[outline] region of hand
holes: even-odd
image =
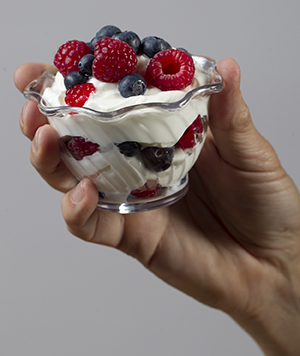
[[[24,134],[33,140],[31,152],[31,162],[43,178],[54,188],[66,193],[62,200],[63,215],[69,230],[75,235],[87,241],[115,247],[136,258],[146,267],[168,283],[204,303],[227,312],[248,332],[252,335],[267,355],[296,355],[300,347],[298,337],[300,330],[300,195],[293,182],[283,169],[272,147],[255,129],[247,107],[242,98],[240,90],[240,72],[235,60],[225,59],[218,63],[218,69],[224,80],[225,86],[222,92],[211,97],[210,106],[210,131],[199,159],[189,175],[190,183],[188,194],[179,202],[171,206],[147,212],[128,215],[121,215],[96,209],[98,196],[97,189],[88,178],[77,184],[76,180],[60,160],[60,150],[54,130],[47,124],[47,120],[38,110],[35,102],[26,102],[21,115],[21,128]],[[41,64],[24,64],[18,68],[15,74],[16,85],[22,91],[29,82],[39,76],[47,67]]]

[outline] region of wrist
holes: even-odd
[[[267,305],[262,306],[259,312],[249,315],[245,318],[237,317],[232,316],[240,325],[244,330],[250,334],[260,347],[266,356],[294,356],[298,354],[300,349],[300,295],[297,293],[285,291],[281,293],[277,291],[276,293],[271,293],[270,298],[267,297]],[[282,294],[286,297],[284,299]]]

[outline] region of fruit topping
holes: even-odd
[[[147,68],[147,78],[151,84],[163,91],[170,90],[181,90],[185,88],[192,83],[195,71],[195,67],[192,58],[186,53],[180,50],[170,49],[165,51],[159,52],[151,59]]]
[[[157,53],[161,51],[164,51],[168,49],[171,49],[171,45],[163,39],[155,36],[149,36],[144,38],[141,42],[141,52],[143,53],[150,58],[151,58]]]
[[[91,94],[92,93],[96,91],[96,90],[95,86],[91,83],[85,83],[83,84],[78,84],[71,88],[66,91],[65,101],[67,105],[71,106],[82,107],[88,99]]]
[[[173,147],[168,147],[164,148],[158,147],[147,147],[141,150],[143,162],[146,168],[153,171],[158,172],[164,171],[164,170],[168,169],[171,165],[174,155],[175,148]]]
[[[86,156],[90,156],[92,155],[100,149],[100,146],[96,143],[94,143],[80,136],[66,136],[62,138],[62,139],[71,155],[77,160],[81,160]]]
[[[160,184],[159,184],[154,180],[148,180],[143,186],[137,189],[131,191],[131,195],[135,196],[137,198],[141,198],[141,199],[154,197],[159,191],[162,188]]]
[[[202,136],[203,130],[203,125],[200,114],[194,121],[186,130],[178,142],[178,144],[183,150],[187,149],[192,148],[196,145],[196,143],[200,141]]]
[[[141,41],[139,37],[135,32],[131,31],[123,31],[125,32],[121,32],[113,36],[113,38],[118,39],[125,42],[135,50],[136,54],[138,54],[140,49]]]
[[[98,38],[105,37],[112,37],[117,34],[121,32],[121,30],[117,27],[113,25],[107,25],[103,27],[96,33],[96,37],[100,37]]]
[[[127,74],[132,73],[135,69],[137,62],[137,57],[134,49],[124,42],[119,40],[107,37],[105,37],[96,42],[94,49],[94,54],[95,58],[93,62],[93,74],[96,79],[106,82],[116,83],[123,77]]]
[[[145,79],[140,75],[136,73],[132,73],[125,76],[119,81],[118,85],[118,89],[121,95],[126,98],[129,97],[133,96],[142,95],[145,93],[147,87]]]
[[[128,157],[132,157],[138,155],[141,149],[141,145],[137,142],[133,141],[127,141],[117,144],[116,145],[121,153]]]
[[[71,40],[60,46],[54,58],[54,64],[63,76],[65,76],[69,73],[73,71],[78,71],[78,64],[81,58],[87,54],[91,53],[89,46],[84,42],[76,40]]]
[[[81,73],[86,76],[92,76],[93,72],[92,71],[92,66],[94,58],[94,55],[92,54],[88,54],[81,58],[78,64],[78,68]]]
[[[78,71],[74,71],[67,74],[64,79],[64,84],[67,90],[73,87],[78,84],[82,84],[87,82],[88,78],[89,77],[85,76],[79,72]]]

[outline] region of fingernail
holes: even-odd
[[[71,195],[72,200],[74,203],[78,203],[84,198],[85,192],[82,181],[81,181],[75,188],[72,193],[72,197]]]

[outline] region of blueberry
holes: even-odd
[[[77,71],[74,71],[67,74],[64,79],[64,82],[66,89],[69,89],[73,87],[78,84],[82,84],[87,82],[88,78],[88,77],[84,75]]]
[[[148,56],[150,58],[151,58],[157,53],[171,48],[171,45],[164,40],[164,39],[154,36],[149,36],[144,38],[141,42],[141,52]]]
[[[119,149],[121,153],[128,157],[132,157],[138,155],[141,149],[141,145],[137,142],[133,141],[126,141],[115,145],[119,148]]]
[[[83,56],[80,60],[78,64],[79,71],[84,75],[89,76],[91,76],[93,72],[92,71],[92,66],[94,58],[94,55],[90,54],[86,54],[88,55]]]
[[[129,31],[123,31],[125,32],[121,32],[113,36],[116,39],[118,39],[124,42],[125,42],[134,49],[136,53],[138,53],[140,48],[141,41],[139,37],[135,32]]]
[[[158,147],[146,147],[141,151],[142,155],[143,162],[146,168],[150,170],[154,170],[155,172],[159,172],[164,171],[170,167],[174,156],[175,147],[168,147],[164,148]]]
[[[108,25],[103,27],[97,32],[95,37],[112,37],[118,33],[122,32],[121,31],[118,27],[112,25]]]
[[[145,93],[147,86],[144,78],[140,75],[136,73],[130,73],[132,74],[128,74],[121,79],[118,84],[118,89],[121,95],[126,98],[132,96],[142,95]]]
[[[177,48],[177,49],[182,51],[189,55],[191,58],[192,56],[192,54],[184,48],[181,47]]]

